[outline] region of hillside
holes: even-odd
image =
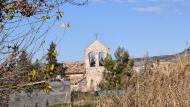
[[[157,60],[164,61],[171,61],[176,58],[176,56],[186,55],[190,56],[190,47],[186,49],[181,52],[177,53],[178,54],[166,55],[154,56],[146,58],[136,58],[134,59],[135,63],[135,66],[140,66],[144,63],[143,62],[145,59],[149,61],[153,62]]]

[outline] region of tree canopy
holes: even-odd
[[[49,52],[43,56],[38,60],[36,62],[32,62],[34,54],[36,54],[43,46],[46,40],[48,33],[56,23],[62,19],[64,15],[64,11],[59,8],[67,3],[73,5],[80,6],[86,4],[89,0],[0,0],[0,63],[0,97],[6,97],[6,100],[8,100],[8,96],[12,93],[19,90],[43,89],[47,92],[51,91],[51,87],[48,83],[49,78],[55,69],[54,65],[56,64],[56,58],[57,56],[55,48],[56,45],[52,43],[50,46]],[[71,26],[69,22],[64,25],[64,31]],[[46,58],[48,63],[45,66]],[[46,57],[49,55],[49,58]]]
[[[59,21],[63,22],[64,12],[61,8],[64,4],[69,4],[79,6],[86,4],[89,0],[0,0],[0,51],[1,57],[0,55],[0,60],[6,60],[6,59],[8,55],[7,54],[11,53],[12,49],[12,48],[16,48],[19,50],[25,50],[29,48],[34,48],[32,53],[36,53],[44,42],[46,38],[48,33],[52,28],[55,24],[55,23]],[[69,22],[61,25],[64,25],[64,29],[65,29],[71,26]]]
[[[115,59],[114,61],[110,55],[107,55],[105,59],[104,60],[104,66],[106,70],[105,70],[104,74],[104,78],[101,82],[99,86],[100,86],[101,89],[121,89],[126,88],[126,84],[128,77],[129,79],[132,71],[132,68],[134,64],[134,62],[133,60],[129,58],[129,54],[128,53],[124,48],[118,47],[115,53],[114,52]]]

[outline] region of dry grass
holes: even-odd
[[[190,61],[188,57],[182,56],[184,57],[176,58],[176,63],[164,64],[166,65],[161,65],[158,63],[156,67],[153,68],[148,66],[144,74],[136,76],[133,76],[128,83],[127,92],[124,96],[120,97],[105,98],[102,102],[102,100],[98,102],[97,107],[190,107]]]

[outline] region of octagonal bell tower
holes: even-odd
[[[84,54],[85,52],[85,60],[86,76],[87,83],[86,85],[86,89],[89,91],[93,91],[91,90],[95,91],[99,90],[98,85],[102,79],[103,77],[103,73],[105,69],[103,65],[103,61],[107,54],[109,54],[109,49],[98,40],[96,39],[87,49],[86,47]]]

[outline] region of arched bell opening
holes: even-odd
[[[89,59],[89,63],[90,67],[95,67],[96,65],[96,61],[95,54],[96,56],[95,52],[90,52],[88,55]]]

